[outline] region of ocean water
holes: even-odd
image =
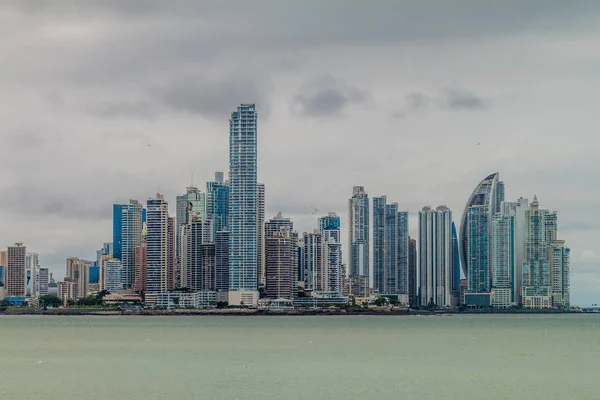
[[[600,399],[600,315],[468,316],[435,316],[233,317],[210,316],[192,317],[0,316],[0,400],[41,399],[220,399],[309,400],[342,399],[349,400],[506,399],[583,400]]]

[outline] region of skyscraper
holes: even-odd
[[[405,295],[404,301],[408,303],[408,212],[398,212],[398,203],[386,204],[387,196],[373,197],[373,265],[374,287],[381,294],[401,294]]]
[[[453,265],[452,248],[452,213],[448,207],[441,205],[434,210],[428,206],[424,207],[419,213],[419,252],[421,305],[429,305],[433,303],[438,307],[452,307],[457,305],[459,299],[453,298],[452,287],[452,269]]]
[[[21,243],[17,243],[13,246],[9,246],[7,254],[6,279],[6,297],[25,297],[26,289],[25,264],[26,260],[26,247]]]
[[[326,265],[328,277],[328,284],[327,291],[332,292],[341,292],[341,274],[340,274],[342,262],[341,235],[340,226],[341,226],[340,219],[334,212],[330,212],[328,216],[319,218],[319,231],[324,241],[324,246],[326,246],[326,258],[324,261]]]
[[[459,305],[462,301],[460,294],[460,272],[461,274],[460,258],[459,241],[456,226],[453,220],[452,222],[452,256],[451,279],[451,292],[453,300],[454,301],[453,305]]]
[[[147,202],[147,238],[146,261],[147,265],[146,269],[147,273],[147,291],[151,293],[163,293],[173,289],[175,260],[174,253],[174,232],[175,228],[173,218],[169,217],[168,208],[168,204],[162,195],[157,194],[155,199],[149,199]]]
[[[297,283],[296,277],[297,261],[297,251],[298,233],[290,231],[290,225],[281,225],[279,231],[275,231],[265,232],[265,253],[266,275],[265,293],[268,298],[274,299],[283,298],[290,300],[294,299]]]
[[[304,233],[303,238],[302,257],[301,255],[303,273],[304,287],[307,290],[312,290],[318,292],[324,292],[328,291],[329,285],[329,276],[327,268],[326,257],[327,250],[322,236],[317,229],[312,233]]]
[[[147,244],[144,240],[138,248],[137,247],[135,263],[134,290],[139,293],[147,291]]]
[[[522,281],[522,266],[525,259],[525,234],[526,222],[525,214],[529,207],[529,200],[521,197],[515,202],[505,201],[501,203],[501,208],[500,212],[505,215],[509,215],[513,213],[515,217],[515,258],[514,281],[513,295],[515,303],[521,303]]]
[[[26,297],[37,297],[37,276],[39,272],[39,257],[37,253],[28,253],[26,256],[26,293]]]
[[[258,281],[260,285],[265,285],[265,280],[264,276],[265,272],[264,249],[264,230],[265,208],[265,184],[258,184],[257,217],[257,234],[258,238],[257,245],[257,255],[258,277]]]
[[[217,291],[224,292],[228,291],[229,287],[229,231],[218,231],[216,234],[215,248],[216,276],[215,283]]]
[[[409,304],[412,306],[416,306],[418,303],[417,297],[419,292],[418,289],[417,256],[417,243],[416,239],[410,238],[409,241],[409,262],[408,260],[409,268]]]
[[[230,267],[229,272],[229,303],[234,305],[245,304],[256,304],[258,296],[257,286],[258,282],[257,248],[258,240],[258,215],[257,148],[257,113],[254,104],[242,104],[231,114],[230,123],[229,153],[230,167],[229,175],[230,179],[229,204],[229,229],[230,235],[229,258]]]
[[[49,269],[47,268],[40,268],[39,270],[38,283],[38,295],[41,296],[48,295],[49,291]]]
[[[142,238],[143,216],[144,212],[142,204],[135,200],[130,200],[128,204],[115,204],[113,207],[113,257],[121,260],[122,270],[122,280],[121,284],[123,289],[129,289],[133,287],[135,266],[136,249],[140,246]]]
[[[536,195],[534,199],[526,213],[526,228],[525,249],[526,255],[522,270],[523,277],[522,288],[522,299],[523,305],[527,308],[550,308],[552,305],[552,297],[550,275],[550,264],[548,260],[548,248],[546,226],[547,226],[545,218],[550,212],[540,209]]]
[[[499,180],[499,174],[495,173],[488,176],[480,182],[468,199],[463,213],[460,230],[460,247],[463,271],[468,281],[468,292],[475,295],[466,297],[473,305],[482,306],[489,306],[490,302],[491,278],[490,264],[491,260],[490,246],[492,217],[500,210],[501,203],[504,199],[504,183]]]
[[[212,230],[212,221],[208,220],[195,220],[190,223],[183,226],[182,245],[182,287],[187,288],[193,291],[198,291],[203,290],[204,285],[203,281],[204,271],[204,253],[202,245],[211,242]]]
[[[215,172],[215,180],[207,182],[206,203],[206,210],[207,218],[213,222],[213,237],[216,237],[217,232],[225,230],[227,226],[229,203],[229,186],[228,182],[224,182],[223,172]]]
[[[565,241],[561,240],[554,240],[549,244],[548,251],[548,258],[550,265],[553,306],[559,308],[569,309],[570,305],[570,249],[565,245]]]
[[[369,276],[369,266],[370,260],[369,251],[370,241],[369,226],[370,228],[369,217],[369,200],[368,195],[365,191],[363,186],[355,186],[353,189],[353,194],[348,203],[348,208],[349,216],[348,220],[349,234],[349,274],[352,276]]]
[[[516,285],[515,276],[515,266],[516,254],[515,250],[516,228],[516,222],[515,211],[508,209],[500,212],[493,216],[491,234],[491,270],[492,286],[491,305],[500,308],[507,308],[516,303],[515,296]]]

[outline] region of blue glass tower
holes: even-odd
[[[135,252],[137,247],[141,245],[144,208],[137,200],[130,200],[128,204],[117,204],[113,205],[113,257],[122,261],[122,288],[127,289],[133,287],[135,264]]]
[[[460,267],[459,242],[458,238],[457,231],[454,221],[452,223],[452,253],[451,286],[451,290],[454,296],[458,296],[460,291]]]
[[[123,225],[122,216],[122,210],[125,205],[121,204],[114,204],[113,207],[113,257],[121,260],[122,248],[122,223]]]
[[[229,230],[230,234],[229,259],[229,277],[230,304],[241,303],[248,304],[256,301],[258,282],[257,250],[258,240],[258,220],[257,216],[258,206],[257,155],[257,112],[254,104],[242,104],[231,114],[230,123],[229,152],[230,167],[229,172],[230,181],[229,192]]]
[[[226,230],[229,211],[229,185],[223,181],[223,174],[218,171],[215,175],[215,180],[207,182],[206,212],[207,218],[213,221],[213,237],[216,237],[217,232]]]

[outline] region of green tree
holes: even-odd
[[[4,311],[10,306],[10,302],[8,300],[4,299],[1,301],[0,302],[0,311]]]
[[[60,307],[63,303],[63,301],[58,297],[54,295],[44,295],[40,296],[39,301],[40,308],[44,308],[51,307],[55,308]]]
[[[387,304],[388,304],[388,299],[384,297],[379,297],[381,298],[377,298],[374,303],[375,303],[376,306],[383,306]]]
[[[228,307],[228,302],[224,301],[220,301],[216,303],[216,308],[219,309],[223,309]]]

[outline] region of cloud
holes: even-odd
[[[473,92],[458,88],[452,87],[443,90],[441,94],[434,96],[421,92],[414,92],[408,93],[405,97],[405,106],[399,110],[392,112],[392,115],[399,118],[404,118],[411,114],[428,111],[433,109],[455,111],[477,111],[490,108],[493,105],[491,100],[478,95]]]
[[[370,98],[370,93],[366,90],[361,89],[348,85],[341,81],[336,79],[331,76],[325,76],[316,80],[307,83],[301,88],[300,93],[295,96],[294,101],[295,108],[303,115],[313,117],[323,117],[340,116],[349,105],[366,103]]]
[[[99,117],[104,118],[138,117],[144,119],[154,119],[159,112],[159,108],[154,102],[144,100],[142,101],[134,101],[128,102],[124,101],[108,102],[90,105],[87,107],[87,111],[92,114]]]
[[[199,76],[190,76],[177,78],[167,84],[154,87],[150,90],[151,96],[157,101],[174,111],[196,114],[210,118],[222,120],[226,119],[234,108],[241,103],[255,103],[261,111],[261,117],[267,117],[270,109],[270,94],[272,89],[271,84],[265,77],[258,73],[252,73],[248,71],[241,71],[215,81]]]

